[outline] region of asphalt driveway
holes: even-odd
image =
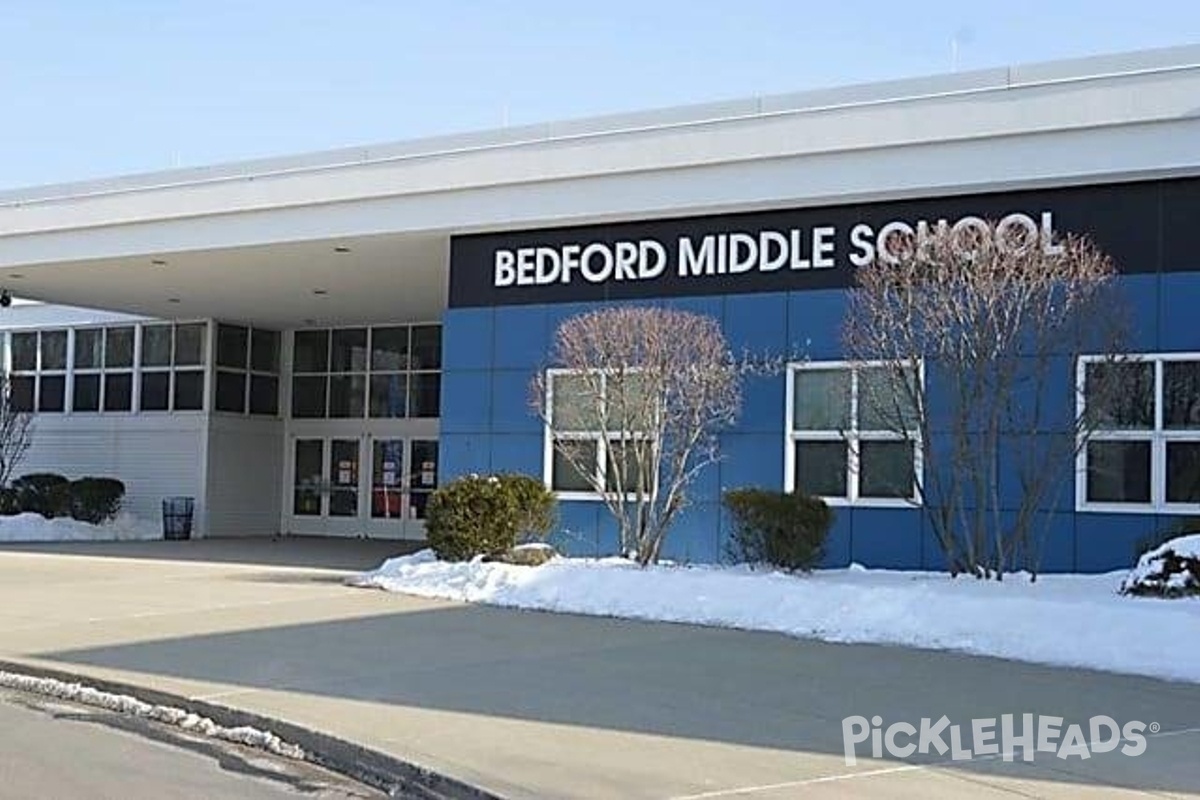
[[[514,797],[648,798],[973,797],[1200,796],[1200,686],[897,648],[824,644],[768,634],[490,609],[344,587],[346,570],[372,566],[395,546],[355,541],[228,541],[0,547],[0,657],[218,702],[330,732]],[[857,765],[845,765],[841,721],[852,714],[913,723],[945,716],[969,729],[972,720],[1027,712],[1085,724],[1095,715],[1154,723],[1144,754],[1134,757],[1113,753],[1065,760],[1040,752],[1033,763],[995,759],[873,760],[864,744]]]

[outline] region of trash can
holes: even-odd
[[[194,497],[170,497],[162,500],[163,528],[163,537],[167,540],[185,540],[190,539],[193,524],[194,508]]]

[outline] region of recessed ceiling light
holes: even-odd
[[[177,304],[181,302],[180,298],[174,297],[170,297],[172,298],[168,298],[168,303]]]
[[[307,318],[302,321],[305,326],[311,326],[315,325],[315,319]]]
[[[156,266],[163,266],[167,265],[167,260],[155,258],[150,261],[151,265]]]
[[[322,296],[328,294],[327,290],[318,288],[319,289],[313,289],[312,292],[315,295]]]
[[[23,279],[25,276],[21,273],[10,273],[8,277],[12,279]]]
[[[346,253],[350,252],[351,248],[345,245],[338,245],[334,247],[334,252],[339,253]]]

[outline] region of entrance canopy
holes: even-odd
[[[77,306],[115,310],[161,318],[214,318],[276,329],[370,323],[437,321],[445,307],[448,237],[435,235],[385,235],[181,252],[156,252],[136,256],[32,265],[0,271],[0,282],[15,296]]]

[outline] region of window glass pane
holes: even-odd
[[[297,331],[294,336],[293,369],[297,372],[319,373],[328,371],[329,359],[329,330],[308,330],[306,331]]]
[[[404,440],[400,439],[373,440],[372,451],[371,514],[373,518],[398,519],[403,517],[403,499],[405,491],[404,481],[405,469]]]
[[[132,373],[117,373],[115,374],[105,374],[104,379],[104,411],[130,411],[132,407]]]
[[[12,369],[16,371],[35,370],[37,365],[38,336],[36,332],[21,332],[12,334]]]
[[[54,376],[41,376],[38,403],[38,410],[44,412],[60,412],[65,410],[65,390],[66,378],[62,375]]]
[[[172,325],[167,324],[163,325],[147,325],[142,327],[142,337],[141,362],[142,366],[169,366],[171,362],[172,346]]]
[[[438,417],[440,413],[440,373],[417,373],[411,375],[409,379],[409,410],[410,416],[418,418],[427,418]]]
[[[371,330],[371,361],[370,370],[375,371],[403,371],[409,369],[408,348],[408,329],[406,326],[376,327]]]
[[[917,414],[913,400],[916,387],[913,370],[902,370],[880,367],[858,369],[858,399],[859,429],[865,431],[885,431],[900,432],[916,430],[918,426]]]
[[[795,490],[812,496],[835,497],[847,497],[847,444],[842,441],[801,441],[795,443]]]
[[[255,328],[251,332],[251,369],[262,372],[278,373],[279,369],[280,334],[276,331]]]
[[[76,374],[74,381],[72,405],[73,412],[90,412],[99,410],[100,398],[100,374]]]
[[[109,368],[118,367],[131,367],[133,363],[133,347],[134,327],[129,327],[105,328],[105,366]]]
[[[67,339],[68,335],[66,330],[58,330],[54,331],[43,331],[41,335],[41,370],[65,370],[67,358]]]
[[[1150,502],[1150,470],[1151,446],[1148,441],[1094,441],[1087,444],[1087,499],[1094,502],[1145,503]]]
[[[321,489],[323,481],[323,441],[319,439],[298,439],[295,444],[294,465],[294,487],[293,514],[312,516],[321,514]]]
[[[174,401],[173,408],[178,411],[194,411],[203,409],[204,381],[204,372],[197,370],[175,371]]]
[[[13,410],[24,412],[34,411],[34,402],[35,378],[31,376],[13,376],[9,381],[10,399],[10,404]]]
[[[1200,430],[1200,362],[1165,361],[1163,367],[1163,382],[1164,402],[1163,419],[1164,427],[1170,429],[1185,429]]]
[[[331,372],[361,372],[366,370],[367,358],[367,330],[363,328],[335,329],[332,334],[332,347]]]
[[[103,331],[99,329],[84,329],[75,331],[74,364],[76,368],[86,369],[91,368],[100,368],[102,364],[103,342]]]
[[[141,411],[166,411],[169,407],[169,383],[170,373],[166,371],[160,372],[143,372],[141,376],[141,390],[139,404]]]
[[[606,456],[606,490],[611,491],[617,490],[617,466],[621,469],[620,480],[622,489],[628,494],[639,490],[639,479],[647,484],[641,487],[642,491],[651,491],[656,476],[650,474],[650,444],[649,440],[623,442],[610,440]],[[639,459],[642,465],[639,469]]]
[[[557,374],[550,377],[553,428],[559,431],[580,432],[595,431],[600,427],[599,416],[602,389],[600,376],[595,374]]]
[[[204,366],[205,358],[207,343],[207,323],[189,323],[175,326],[175,337],[174,360],[175,366]]]
[[[364,416],[365,408],[366,379],[365,375],[344,375],[330,377],[329,416],[333,418],[358,418]]]
[[[246,377],[244,373],[217,371],[216,376],[216,389],[215,406],[216,410],[237,413],[244,413],[246,409]]]
[[[563,491],[595,492],[595,490],[589,478],[590,474],[595,474],[598,456],[598,443],[594,440],[561,440],[555,444],[552,465],[552,490]],[[577,468],[574,464],[579,464],[581,468]]]
[[[293,377],[292,392],[292,416],[296,418],[321,418],[326,416],[326,398],[327,378],[322,376]]]
[[[1200,503],[1200,442],[1167,442],[1167,475],[1166,500],[1170,503]]]
[[[914,494],[914,455],[912,443],[901,441],[862,441],[859,445],[859,496],[871,498],[911,498]]]
[[[239,369],[245,369],[247,365],[248,331],[245,327],[226,324],[217,324],[217,346],[216,361],[218,366]]]
[[[278,378],[274,376],[258,375],[252,375],[250,379],[251,383],[250,396],[250,414],[273,415],[278,414]]]
[[[646,431],[652,428],[656,409],[653,400],[649,395],[648,382],[644,373],[635,372],[620,374],[611,374],[606,377],[605,392],[605,401],[610,418],[609,425],[612,430],[635,432]]]
[[[370,416],[377,418],[400,418],[407,415],[408,387],[407,377],[401,374],[386,374],[382,375],[372,375],[370,379]]]
[[[1103,429],[1154,429],[1154,365],[1150,362],[1134,362],[1130,363],[1108,363],[1088,364],[1086,368],[1085,389],[1085,407],[1092,413],[1097,415],[1097,425]]]
[[[793,424],[795,431],[810,430],[837,431],[847,430],[850,426],[851,373],[846,369],[807,369],[794,372],[794,395]]]
[[[441,328],[437,325],[425,325],[412,327],[412,349],[413,369],[440,369],[441,363]]]

